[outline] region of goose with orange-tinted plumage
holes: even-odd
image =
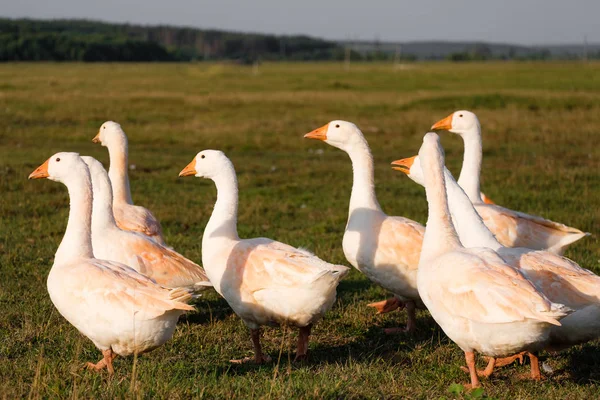
[[[600,336],[600,295],[598,291],[600,284],[600,277],[571,260],[548,251],[506,247],[499,243],[483,222],[465,193],[445,167],[444,171],[450,212],[460,240],[465,247],[486,247],[495,250],[506,263],[520,271],[552,302],[563,304],[575,311],[561,321],[561,326],[551,327],[550,339],[545,348],[550,351],[555,351],[592,340]],[[414,181],[423,186],[425,182],[419,156],[393,161],[394,168],[405,173]],[[517,359],[522,360],[523,353],[500,360],[490,359],[487,368],[480,374],[490,376],[494,367],[508,364]],[[531,377],[536,380],[541,379],[537,355],[529,354],[531,361]]]
[[[57,153],[29,175],[29,179],[46,178],[63,183],[68,189],[70,200],[70,213],[65,234],[57,251],[47,282],[48,291],[52,302],[63,317],[83,334],[90,339],[103,354],[103,358],[97,363],[87,363],[89,368],[99,370],[105,368],[113,374],[113,360],[118,355],[141,354],[159,347],[172,337],[179,317],[186,311],[195,310],[189,303],[192,299],[192,294],[184,288],[170,289],[161,286],[151,279],[122,264],[95,258],[93,251],[91,233],[93,195],[90,175],[87,166],[77,153]]]
[[[448,206],[444,173],[444,157],[438,136],[434,133],[427,133],[424,138],[419,154],[424,180],[428,205],[428,217],[418,271],[418,288],[422,299],[433,317],[450,339],[464,351],[471,379],[470,387],[480,386],[474,358],[475,351],[494,358],[509,356],[524,351],[535,352],[543,348],[549,340],[552,327],[561,325],[559,321],[573,311],[564,305],[553,303],[516,269],[508,265],[494,250],[487,248],[466,248],[461,244],[453,224]]]
[[[431,129],[444,130],[460,135],[464,142],[464,159],[458,182],[465,192],[488,228],[502,245],[509,247],[522,247],[540,250],[547,250],[561,255],[569,245],[590,234],[577,229],[544,218],[515,211],[493,204],[485,204],[480,193],[480,177],[482,162],[482,146],[481,125],[476,115],[470,111],[462,110],[453,113],[433,125]]]
[[[133,204],[131,193],[128,172],[128,140],[125,133],[119,124],[113,121],[106,121],[100,128],[97,134],[92,141],[108,148],[110,160],[110,165],[108,173],[111,182],[113,194],[113,209],[115,221],[119,227],[124,230],[138,232],[147,236],[161,245],[165,245],[165,241],[162,233],[161,225],[154,215],[148,209]]]
[[[353,182],[349,207],[348,219],[342,242],[343,251],[349,263],[364,274],[373,282],[394,294],[394,298],[371,304],[380,313],[388,312],[400,307],[407,307],[408,322],[406,328],[396,328],[386,329],[387,333],[402,331],[414,331],[416,324],[415,309],[425,307],[420,299],[417,287],[417,271],[424,231],[424,226],[405,217],[389,216],[384,213],[377,199],[375,191],[373,159],[367,142],[359,128],[355,124],[345,121],[333,121],[305,135],[306,138],[321,140],[346,152],[351,159],[353,172]]]
[[[151,278],[161,285],[172,288],[179,287],[187,287],[197,292],[205,289],[211,286],[203,268],[180,254],[154,241],[147,236],[137,232],[124,230],[118,227],[113,216],[112,197],[112,190],[107,172],[99,161],[89,156],[82,156],[83,161],[87,164],[91,176],[93,191],[92,242],[95,256],[99,258],[122,263]]]
[[[198,153],[189,165],[181,171],[180,176],[196,176],[213,180],[217,188],[217,201],[202,238],[202,260],[207,274],[215,289],[228,303],[250,330],[255,353],[254,358],[245,358],[231,361],[235,363],[251,362],[260,363],[268,362],[270,358],[262,352],[260,341],[260,326],[271,325],[285,325],[299,328],[296,360],[304,360],[308,354],[309,337],[313,325],[320,320],[335,302],[338,283],[350,271],[347,267],[327,263],[308,251],[266,238],[240,239],[237,230],[238,190],[236,173],[232,163],[222,151],[205,150]]]

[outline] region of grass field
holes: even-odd
[[[346,154],[323,143],[302,139],[303,134],[335,118],[353,121],[363,130],[375,158],[378,199],[387,213],[425,222],[427,206],[422,188],[388,166],[392,160],[415,155],[430,125],[457,109],[470,109],[479,115],[484,132],[483,191],[501,205],[563,222],[594,234],[571,247],[565,255],[600,274],[600,64],[530,63],[440,64],[411,64],[395,71],[391,65],[356,64],[348,72],[339,64],[264,64],[256,75],[250,67],[209,64],[3,64],[0,71],[0,398],[113,398],[117,397],[224,398],[430,398],[470,396],[451,390],[469,377],[458,369],[464,362],[463,353],[449,340],[426,312],[419,312],[417,334],[386,336],[381,329],[406,323],[403,312],[378,316],[365,304],[388,296],[355,270],[338,287],[338,303],[313,332],[310,345],[311,361],[298,366],[292,362],[296,333],[267,327],[262,344],[276,362],[266,366],[232,366],[228,359],[252,354],[248,330],[222,299],[211,291],[198,304],[198,311],[183,317],[172,340],[160,349],[137,358],[116,359],[114,377],[82,370],[83,364],[101,357],[96,348],[57,313],[46,292],[46,278],[66,225],[68,199],[66,187],[52,181],[27,181],[28,174],[55,152],[72,151],[96,157],[108,167],[108,152],[91,141],[104,120],[119,121],[129,136],[133,201],[151,209],[161,222],[169,245],[193,260],[201,261],[201,238],[217,194],[211,181],[176,177],[200,149],[222,149],[235,163],[240,185],[239,232],[241,237],[266,236],[309,249],[328,261],[346,264],[341,248],[351,185],[351,164]],[[600,391],[600,344],[598,340],[557,355],[544,354],[555,373],[539,384],[520,379],[530,365],[506,367],[484,382],[485,395],[496,398],[595,399]],[[462,140],[448,133],[441,133],[449,168],[457,173],[462,159]]]

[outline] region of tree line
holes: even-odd
[[[252,63],[262,60],[314,61],[323,60],[382,61],[447,60],[457,62],[491,60],[527,60],[578,59],[582,56],[576,51],[554,54],[546,48],[513,47],[501,45],[448,43],[443,45],[433,42],[424,42],[412,46],[413,54],[406,52],[399,54],[400,45],[382,44],[377,40],[373,42],[341,43],[300,35],[283,36],[166,26],[147,26],[127,24],[117,24],[86,20],[44,20],[0,18],[0,61],[82,61],[86,62],[109,61],[178,61],[233,60],[240,63]],[[594,51],[586,52],[585,59],[600,59],[600,51],[597,46]]]
[[[0,19],[0,61],[182,61],[222,59],[249,62],[257,60],[325,60],[343,57],[343,50],[334,42],[299,35],[295,36],[281,36],[230,32],[214,30],[205,30],[167,26],[145,26],[125,24],[115,24],[84,20],[42,20],[20,19]]]

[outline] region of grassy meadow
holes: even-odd
[[[240,183],[239,232],[241,237],[265,236],[309,249],[328,261],[347,265],[341,247],[352,181],[351,164],[346,154],[326,144],[302,138],[303,134],[336,118],[356,122],[369,141],[376,164],[376,192],[383,208],[389,215],[402,215],[425,224],[427,208],[423,189],[389,166],[390,161],[415,155],[430,125],[458,109],[470,109],[480,116],[484,137],[482,190],[500,205],[556,220],[595,234],[573,245],[565,255],[600,274],[600,64],[556,63],[408,64],[395,69],[390,64],[354,64],[346,71],[341,64],[264,64],[258,68],[217,64],[0,64],[0,398],[333,398],[469,398],[483,393],[461,393],[454,384],[468,382],[468,376],[459,369],[465,357],[425,312],[419,312],[417,333],[386,336],[382,329],[407,322],[402,311],[378,316],[366,304],[389,295],[354,270],[338,287],[338,302],[312,333],[308,363],[292,364],[297,332],[266,327],[262,345],[276,362],[266,366],[230,365],[230,359],[253,354],[248,330],[218,295],[211,291],[198,302],[198,311],[183,316],[172,340],[161,348],[138,358],[116,358],[114,377],[83,370],[84,362],[100,360],[99,351],[58,314],[49,299],[45,282],[67,222],[68,198],[65,186],[48,180],[27,181],[28,174],[57,151],[73,151],[98,158],[108,168],[108,150],[91,142],[103,121],[119,121],[129,137],[132,194],[135,202],[151,209],[160,220],[168,243],[190,259],[201,262],[201,238],[217,193],[211,181],[176,176],[203,149],[222,149],[234,162]],[[522,380],[530,365],[500,368],[490,379],[482,379],[485,396],[496,398],[584,399],[597,397],[600,390],[600,340],[555,355],[543,354],[546,363],[555,371],[540,383]],[[442,138],[449,168],[458,174],[463,149],[460,137],[444,132]]]

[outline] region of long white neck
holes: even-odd
[[[433,259],[445,253],[456,249],[462,247],[451,220],[446,192],[446,188],[443,170],[443,159],[439,153],[432,151],[435,149],[427,148],[426,151],[422,151],[420,155],[425,181],[426,195],[428,203],[428,217],[421,255],[421,260]]]
[[[482,164],[482,144],[481,129],[478,123],[475,128],[461,133],[464,143],[464,155],[462,167],[458,182],[472,202],[476,204],[483,202],[480,193],[480,176]]]
[[[233,165],[229,162],[226,166],[222,168],[219,174],[212,178],[215,183],[217,190],[217,199],[211,216],[204,232],[203,239],[203,248],[208,241],[212,239],[223,238],[234,240],[238,240],[237,225],[238,193],[237,178]]]
[[[120,137],[107,145],[110,159],[110,165],[108,174],[112,185],[114,200],[114,204],[133,204],[128,176],[128,142],[126,137],[123,133],[123,137]]]
[[[381,211],[381,208],[376,198],[374,180],[374,170],[373,161],[369,147],[364,137],[363,140],[353,145],[347,152],[352,162],[353,174],[353,183],[349,208],[349,213],[359,208],[366,208],[374,210]]]
[[[485,225],[470,200],[451,174],[444,166],[444,174],[449,204],[449,208],[453,218],[453,223],[455,227],[462,245],[467,248],[478,247],[487,247],[496,250],[500,249],[502,246],[490,231]]]
[[[92,225],[92,231],[94,235],[107,230],[118,229],[115,220],[112,206],[113,204],[113,198],[111,184],[108,176],[102,167],[98,169],[90,167],[93,190],[93,202]]]
[[[62,263],[81,258],[94,258],[91,240],[91,227],[93,196],[90,175],[86,166],[81,160],[81,165],[78,165],[63,182],[67,187],[70,199],[70,208],[68,222],[64,237],[55,255],[55,263]]]

